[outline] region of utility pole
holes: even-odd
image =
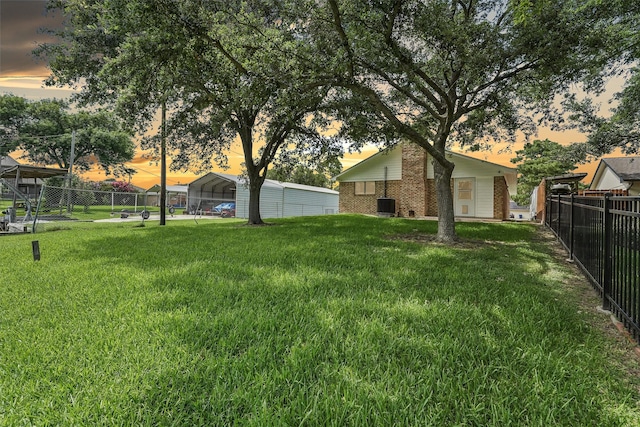
[[[67,209],[67,213],[70,214],[72,207],[72,201],[71,192],[72,182],[73,166],[75,154],[76,131],[73,129],[72,134],[69,163],[68,174],[68,194]]]
[[[166,97],[162,102],[161,125],[161,181],[160,185],[161,189],[160,200],[160,225],[163,226],[166,224],[166,213],[165,209],[166,205]]]
[[[72,132],[71,146],[70,149],[69,170],[68,168],[69,183],[69,187],[71,187],[72,180],[73,168],[75,153],[76,132],[74,129]]]

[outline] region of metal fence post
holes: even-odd
[[[569,227],[569,240],[568,244],[569,248],[569,259],[573,261],[574,249],[574,200],[575,194],[571,192],[570,199],[570,204]]]
[[[557,196],[557,212],[556,231],[556,235],[559,236],[560,234],[561,212],[562,214],[561,201],[561,196],[559,193]]]
[[[38,217],[40,212],[41,212],[42,206],[42,202],[43,196],[45,193],[46,187],[46,183],[41,186],[40,192],[37,203],[35,215],[33,216],[32,229],[32,233],[36,233]]]
[[[545,195],[545,209],[544,222],[549,228],[550,226],[550,222],[551,206],[552,200],[550,195]]]
[[[610,198],[611,194],[607,193],[604,197],[603,225],[604,233],[604,260],[603,291],[603,295],[602,310],[610,310],[611,306],[609,299],[611,293],[612,281],[612,252],[611,248],[612,232],[612,224],[610,212]]]

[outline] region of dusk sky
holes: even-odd
[[[0,0],[0,94],[8,93],[34,100],[46,98],[68,98],[72,93],[69,89],[59,88],[44,88],[43,81],[49,73],[46,64],[34,58],[31,52],[40,43],[52,40],[43,33],[43,29],[63,25],[60,13],[46,13],[46,1],[36,0]],[[139,172],[131,178],[134,184],[147,188],[159,182],[158,167],[149,164],[148,160],[137,157],[129,166],[136,168]],[[514,156],[514,152],[522,147],[524,142],[520,142],[510,147],[506,144],[497,144],[490,152],[464,153],[485,160],[513,167],[509,160]],[[554,132],[542,128],[536,138],[541,139],[547,138],[562,143],[584,141],[584,136],[574,132]],[[214,171],[229,173],[239,173],[241,160],[240,148],[229,154],[230,170],[224,171],[218,169]],[[168,184],[187,183],[195,179],[195,175],[168,172]],[[375,153],[376,149],[368,149],[359,154],[349,156],[342,162],[346,168]],[[593,173],[597,161],[581,167],[576,171]],[[93,174],[85,177],[97,180],[105,179],[104,174]],[[612,92],[620,89],[617,87],[611,87]],[[586,182],[590,182],[591,176],[588,176]]]

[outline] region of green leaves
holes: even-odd
[[[581,5],[581,10],[590,10],[592,19],[586,23],[593,28],[592,35],[583,42],[597,51],[595,55],[599,62],[609,65],[604,69],[586,66],[585,83],[586,89],[598,95],[602,95],[606,84],[623,89],[613,95],[609,102],[612,108],[607,112],[589,98],[577,102],[574,96],[564,103],[565,110],[570,112],[569,118],[576,127],[589,136],[585,149],[594,156],[601,156],[619,148],[623,153],[637,153],[640,147],[640,116],[638,106],[640,102],[640,79],[638,75],[637,61],[640,56],[640,7],[637,1],[629,0],[614,0],[608,1],[590,0]]]
[[[90,112],[84,111],[70,112],[70,106],[66,101],[56,100],[45,100],[33,102],[10,95],[2,95],[0,99],[0,126],[9,142],[9,151],[18,148],[25,152],[24,157],[37,164],[54,165],[65,169],[69,166],[72,132],[77,131],[74,166],[80,171],[87,170],[96,162],[107,172],[121,169],[123,164],[133,159],[135,147],[132,136],[122,125],[114,114],[103,111]]]
[[[533,133],[536,125],[530,120],[531,111],[546,113],[555,95],[574,83],[590,77],[595,82],[607,61],[598,38],[602,27],[597,7],[590,7],[590,1],[532,0],[429,1],[405,0],[249,1],[141,0],[55,0],[69,15],[70,23],[62,36],[64,43],[42,50],[52,53],[52,82],[87,81],[81,97],[86,102],[112,102],[121,114],[146,132],[160,103],[165,99],[172,114],[168,128],[178,166],[203,170],[224,159],[227,148],[239,136],[250,180],[264,172],[278,151],[290,143],[295,144],[297,135],[318,135],[325,129],[312,126],[311,116],[320,111],[340,121],[342,135],[368,142],[394,143],[400,136],[422,146],[451,173],[453,166],[443,155],[451,141],[476,148],[493,140],[513,140],[518,132]]]
[[[552,141],[546,139],[544,140],[535,140],[530,143],[526,143],[523,149],[516,151],[516,157],[510,160],[513,163],[517,163],[519,176],[518,180],[517,195],[513,198],[518,204],[527,205],[533,188],[539,184],[543,178],[565,174],[572,170],[576,169],[576,165],[585,161],[585,153],[579,149],[579,146],[564,146]]]

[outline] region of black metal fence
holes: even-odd
[[[576,264],[582,269],[602,298],[604,309],[612,311],[630,332],[634,339],[640,343],[640,197],[626,197],[606,195],[602,197],[596,197],[569,195],[553,195],[547,197],[545,209],[545,223],[556,235],[565,247]]]

